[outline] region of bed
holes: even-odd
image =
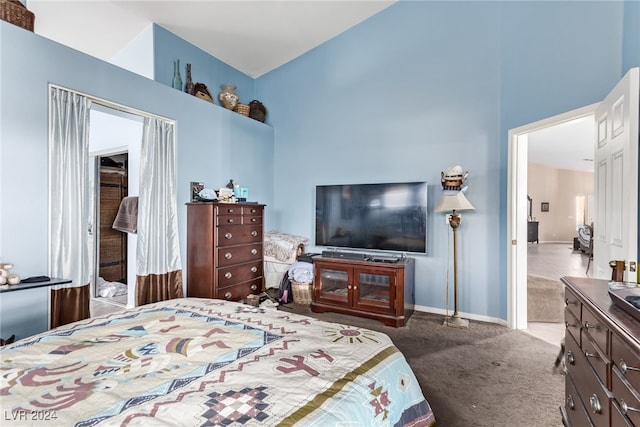
[[[397,425],[430,426],[435,423],[434,415],[404,357],[385,334],[356,327],[331,323],[270,308],[255,307],[227,301],[195,298],[182,298],[139,307],[116,314],[84,320],[15,342],[0,349],[1,364],[0,403],[4,416],[12,420],[11,425],[33,425],[48,421],[67,426],[112,426],[290,425],[311,426],[390,426]]]

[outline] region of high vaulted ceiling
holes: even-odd
[[[153,22],[159,25],[231,66],[254,78],[272,70],[343,32],[389,6],[396,1],[370,0],[328,1],[279,0],[235,1],[207,0],[194,1],[190,0],[27,0],[27,6],[35,15],[35,32],[41,35],[103,60],[108,60]]]
[[[249,76],[256,78],[288,62],[392,5],[397,0],[327,0],[321,1],[299,0],[154,0],[27,0],[27,6],[35,15],[35,32],[43,36],[95,57],[108,61],[151,24],[155,23]],[[578,170],[592,170],[592,163],[583,159],[593,158],[592,128],[583,121],[576,121],[535,132],[529,135],[529,161],[563,169]]]

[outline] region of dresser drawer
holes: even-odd
[[[217,226],[228,225],[241,225],[242,223],[242,216],[240,215],[221,215],[217,217]]]
[[[578,344],[580,343],[581,336],[581,325],[579,319],[575,315],[573,311],[568,308],[570,307],[565,307],[565,323],[566,331],[575,339]]]
[[[608,384],[608,375],[610,363],[607,357],[594,342],[588,334],[583,329],[583,334],[581,342],[581,349],[587,361],[597,375],[602,384]]]
[[[219,288],[216,295],[216,298],[225,300],[238,301],[243,299],[250,294],[258,294],[262,292],[262,277],[256,278],[247,282],[237,284],[227,287]]]
[[[239,205],[229,204],[221,204],[216,207],[218,216],[229,215],[241,215],[242,213],[242,209],[243,207]]]
[[[612,370],[612,393],[615,400],[621,409],[621,413],[626,415],[631,422],[635,425],[640,425],[640,398],[633,388],[631,384],[630,385],[616,366]]]
[[[576,388],[570,376],[566,376],[565,383],[565,412],[570,426],[580,427],[585,426],[593,426],[589,417],[586,409],[583,404]]]
[[[263,211],[263,207],[261,206],[248,206],[244,205],[242,209],[242,212],[244,216],[258,216],[262,217]]]
[[[262,259],[258,261],[235,265],[234,266],[217,268],[218,287],[221,288],[247,281],[263,276],[263,264]]]
[[[571,312],[576,319],[581,320],[581,304],[573,292],[569,289],[565,287],[565,309]]]
[[[634,427],[634,423],[633,425],[626,416],[622,414],[622,410],[614,400],[611,406],[612,406],[611,413],[611,427]]]
[[[570,336],[566,336],[566,365],[568,374],[574,382],[576,389],[580,391],[580,396],[582,403],[586,409],[593,424],[597,426],[609,426],[609,415],[610,407],[609,394],[605,387],[598,379],[597,375],[576,343]]]
[[[583,330],[587,332],[592,339],[592,340],[599,348],[602,353],[606,354],[608,350],[607,343],[608,329],[601,319],[594,314],[587,306],[582,306],[582,316],[581,318]]]
[[[621,374],[631,386],[636,394],[639,394],[640,390],[640,355],[633,349],[623,342],[621,338],[616,334],[612,334],[611,341],[611,361],[617,368]]]
[[[226,225],[218,227],[217,240],[217,246],[226,246],[247,243],[255,243],[262,242],[263,238],[261,225],[251,226],[243,226]]]
[[[248,244],[236,246],[226,246],[217,248],[218,256],[218,266],[221,267],[244,263],[255,260],[262,260],[262,243],[257,243],[253,244]]]

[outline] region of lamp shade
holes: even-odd
[[[451,194],[444,193],[436,207],[434,212],[449,212],[454,211],[473,210],[475,209],[467,199],[462,191]]]

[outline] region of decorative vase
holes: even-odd
[[[222,90],[219,94],[219,99],[222,105],[223,106],[228,109],[233,110],[237,104],[238,100],[238,95],[236,91],[236,86],[229,83],[225,83],[221,85]]]
[[[175,89],[182,90],[182,80],[179,67],[180,67],[180,63],[179,59],[175,60],[174,61],[174,74],[172,83],[172,87]]]
[[[191,95],[194,95],[195,91],[195,89],[194,91],[195,85],[192,80],[191,73],[191,64],[187,62],[186,67],[186,77],[185,92]]]

